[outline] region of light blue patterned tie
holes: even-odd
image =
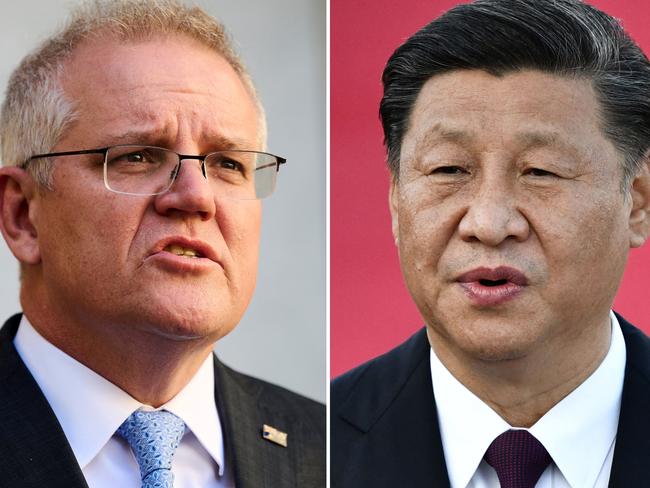
[[[142,488],[173,488],[174,477],[171,468],[173,456],[185,431],[185,423],[178,417],[167,411],[147,411],[137,410],[127,418],[117,431],[130,445],[134,453],[140,468],[142,483]]]

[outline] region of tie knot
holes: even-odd
[[[185,432],[185,423],[178,417],[167,411],[147,411],[137,410],[127,418],[117,431],[129,444],[134,453],[140,469],[143,488],[156,487],[172,488],[173,484],[173,476],[171,472],[171,465],[174,454]]]
[[[531,434],[525,430],[509,430],[497,437],[488,448],[485,455],[486,462],[495,469],[502,488],[533,488],[544,471],[551,461],[551,457],[542,444]]]

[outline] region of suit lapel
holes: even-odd
[[[361,433],[346,452],[347,459],[335,462],[336,453],[332,453],[332,465],[346,465],[345,469],[332,478],[332,486],[370,486],[379,487],[406,486],[410,488],[431,487],[441,488],[448,487],[449,483],[440,434],[429,366],[429,345],[424,328],[398,349],[395,354],[390,354],[378,360],[367,369],[339,410],[338,415]]]
[[[215,358],[215,394],[225,437],[226,451],[226,462],[234,466],[235,484],[238,488],[293,488],[301,485],[295,476],[300,462],[299,458],[302,434],[300,422],[268,404],[262,396],[260,384],[226,367]],[[288,448],[263,439],[262,430],[264,423],[288,434]]]
[[[0,478],[2,485],[14,488],[40,488],[44,486],[55,488],[88,488],[83,475],[61,428],[54,414],[37,384],[20,358],[13,344],[13,340],[19,324],[21,316],[15,315],[7,321],[0,332],[0,416],[4,425],[0,432],[0,445],[3,449],[0,459]]]
[[[632,326],[621,317],[617,316],[625,338],[627,357],[620,415],[614,455],[609,484],[610,488],[623,488],[635,486],[646,486],[650,476],[650,340],[640,331]]]

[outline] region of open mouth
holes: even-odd
[[[526,286],[529,283],[527,277],[520,271],[514,268],[506,266],[500,266],[495,268],[480,267],[460,275],[456,280],[461,283],[473,283],[485,287],[498,287],[506,285]]]
[[[189,258],[200,258],[204,256],[200,252],[196,250],[191,248],[187,248],[179,245],[171,244],[166,246],[163,250],[170,253],[174,254],[178,256]]]
[[[522,293],[528,284],[528,279],[522,272],[514,268],[506,266],[501,266],[494,268],[480,267],[460,275],[457,279],[459,284],[471,302],[478,306],[482,307],[499,305],[513,299]]]
[[[480,279],[479,282],[481,285],[489,287],[495,287],[507,284],[509,280],[503,279],[496,280]]]

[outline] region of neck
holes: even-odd
[[[546,343],[544,347],[516,359],[498,360],[486,360],[474,357],[452,347],[429,327],[427,331],[429,341],[439,359],[455,378],[491,408],[513,427],[528,428],[535,424],[540,418],[582,383],[597,369],[607,354],[612,339],[609,315],[597,328],[591,328],[573,344],[563,344],[558,348]]]
[[[121,325],[117,327],[107,324],[89,323],[69,315],[59,316],[56,309],[34,300],[21,300],[25,314],[37,332],[53,345],[120,388],[143,404],[158,407],[168,402],[186,386],[212,351],[212,342],[205,338],[184,340],[155,333],[155,331]]]

